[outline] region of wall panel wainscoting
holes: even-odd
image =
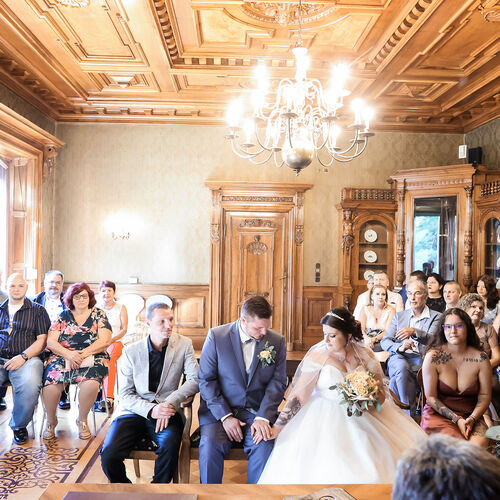
[[[321,318],[331,309],[337,306],[337,286],[310,286],[303,288],[303,334],[302,339],[303,349],[306,350],[323,338],[323,332],[320,323]]]

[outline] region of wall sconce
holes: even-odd
[[[110,233],[113,240],[126,240],[130,239],[131,233],[131,229],[133,229],[133,225],[131,222],[131,218],[124,213],[113,213],[106,218],[104,222],[104,229],[109,235]]]
[[[128,240],[130,237],[130,233],[128,232],[124,233],[126,232],[119,233],[121,232],[112,232],[112,237],[115,241],[117,239]]]

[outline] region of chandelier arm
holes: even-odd
[[[283,158],[281,162],[278,161],[277,156],[278,151],[274,151],[274,161],[275,165],[279,168],[281,168],[285,162],[284,162]]]
[[[241,157],[246,157],[247,159],[256,157],[265,151],[268,151],[264,148],[262,148],[258,151],[253,152],[244,149],[241,144],[238,143],[235,139],[231,139],[231,143],[233,147],[233,152]],[[241,155],[245,155],[246,156],[241,156]]]
[[[261,153],[263,152],[261,151],[254,153],[249,152],[244,150],[241,146],[234,141],[234,139],[230,140],[233,153],[240,157],[240,158],[249,159],[254,157]]]
[[[340,155],[340,157],[337,155],[335,159],[340,162],[348,162],[362,154],[366,148],[367,144],[367,141],[365,137],[365,140],[361,150],[357,149],[356,154],[355,154],[351,156],[346,156]]]
[[[356,131],[355,135],[353,139],[351,139],[351,144],[344,150],[336,152],[329,154],[333,154],[336,156],[340,156],[344,155],[350,151],[357,145],[357,141],[359,136],[359,131],[357,128]],[[365,140],[366,142],[366,137]]]
[[[258,145],[262,148],[260,152],[267,151],[271,151],[272,153],[272,148],[267,147],[263,144],[262,143],[258,134],[258,128],[256,123],[255,126],[254,134],[257,141]]]
[[[254,158],[254,157],[249,158],[249,160],[252,164],[257,165],[263,164],[264,163],[268,161],[271,157],[273,153],[273,151],[269,151],[269,154],[263,160],[257,161]]]
[[[322,166],[326,168],[330,167],[333,163],[335,159],[334,156],[330,156],[330,161],[325,163],[326,162],[323,162],[319,154],[319,152],[316,156],[318,161]]]

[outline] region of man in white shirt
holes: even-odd
[[[427,296],[427,288],[425,283],[421,281],[411,281],[408,286],[407,292],[410,309],[396,313],[390,326],[381,341],[381,347],[391,354],[387,361],[388,372],[390,379],[390,388],[402,402],[410,405],[410,415],[415,418],[416,414],[416,398],[418,391],[417,373],[420,368],[427,341],[440,327],[441,314],[428,308],[426,304]]]
[[[64,276],[62,272],[58,270],[49,270],[44,277],[44,290],[35,297],[33,301],[43,306],[47,312],[49,316],[51,324],[56,320],[58,316],[66,307],[62,300],[64,294],[63,290]],[[65,385],[64,389],[61,394],[60,400],[58,405],[60,409],[70,409],[70,401],[68,397],[68,392],[69,386]]]
[[[388,298],[387,303],[395,308],[396,312],[404,311],[404,307],[402,297],[397,293],[389,290],[389,280],[388,276],[385,272],[381,271],[376,271],[373,276],[374,286],[379,285],[384,286],[387,290]],[[356,306],[353,314],[355,318],[359,321],[361,311],[364,306],[369,305],[369,290],[362,293],[358,298]]]
[[[458,282],[454,281],[449,281],[444,284],[443,290],[443,297],[445,301],[446,305],[446,309],[457,307],[457,305],[462,294],[461,288]]]

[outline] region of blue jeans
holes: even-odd
[[[36,406],[42,385],[43,365],[41,359],[37,357],[33,357],[24,363],[21,367],[16,370],[6,370],[3,365],[0,365],[0,385],[3,385],[6,381],[10,381],[13,391],[13,405],[12,416],[9,425],[13,430],[26,428],[33,417],[34,410]],[[6,363],[7,359],[1,358]]]

